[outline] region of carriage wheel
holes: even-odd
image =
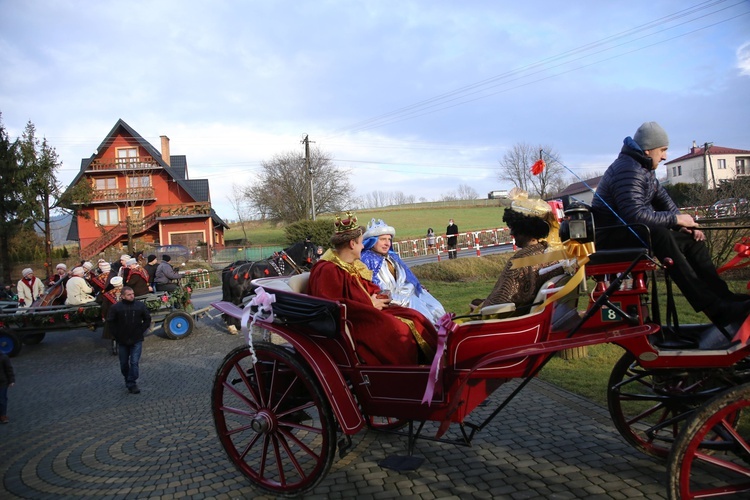
[[[741,494],[750,494],[750,423],[747,410],[750,405],[750,384],[742,384],[717,396],[698,409],[687,423],[674,446],[668,462],[669,499],[685,499],[726,496],[737,499]],[[706,439],[711,436],[720,436],[722,439]],[[738,418],[744,413],[744,417]]]
[[[616,364],[610,376],[607,395],[609,411],[615,426],[626,441],[645,454],[659,458],[666,458],[673,444],[686,420],[696,408],[712,397],[735,384],[722,376],[723,372],[718,370],[687,370],[673,369],[652,370],[641,367],[632,354],[626,352]]]
[[[22,343],[18,334],[8,329],[0,329],[0,351],[10,357],[13,357],[19,354],[22,348]]]
[[[253,366],[249,349],[245,346],[237,348],[228,354],[216,373],[212,393],[212,410],[219,439],[230,459],[246,477],[258,486],[277,495],[297,495],[314,488],[330,469],[336,449],[336,425],[331,408],[316,378],[304,364],[287,348],[259,341],[255,346],[258,362]]]
[[[180,311],[176,311],[171,313],[164,319],[163,328],[166,336],[170,339],[181,339],[187,337],[192,333],[194,326],[194,322],[193,318],[190,314]]]
[[[27,345],[37,345],[41,343],[46,336],[46,332],[36,332],[34,333],[28,333],[23,336],[23,343]]]

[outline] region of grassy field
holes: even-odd
[[[375,210],[356,211],[360,224],[367,224],[373,218],[382,219],[395,228],[397,240],[422,237],[426,234],[429,227],[433,228],[438,235],[443,234],[450,218],[453,218],[460,231],[467,231],[500,227],[506,227],[502,220],[503,209],[500,200],[492,200],[494,206],[471,206],[437,207],[426,205],[417,205],[413,208],[386,208]],[[245,224],[248,238],[253,245],[285,244],[284,223],[252,221]],[[227,240],[240,239],[244,238],[240,225],[236,223],[224,234]],[[323,214],[318,217],[333,219],[333,215]]]

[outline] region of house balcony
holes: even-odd
[[[115,172],[139,170],[148,170],[162,168],[160,164],[152,157],[148,156],[140,157],[103,160],[100,159],[92,161],[88,166],[86,172]]]
[[[103,203],[124,202],[147,201],[156,200],[155,191],[153,187],[133,187],[135,188],[114,189],[94,190],[92,193],[91,203]]]

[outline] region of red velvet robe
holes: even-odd
[[[431,362],[437,343],[437,333],[433,324],[418,311],[396,305],[379,310],[372,305],[371,295],[380,291],[379,287],[357,273],[358,266],[347,265],[334,257],[333,261],[321,260],[314,265],[311,271],[308,288],[308,294],[341,302],[347,305],[347,319],[351,323],[350,330],[356,346],[356,350],[363,363],[371,365],[412,365]],[[348,266],[348,270],[344,269],[341,264]],[[371,272],[362,264],[365,270]]]

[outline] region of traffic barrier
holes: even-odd
[[[209,271],[205,269],[193,269],[184,271],[184,273],[187,279],[186,283],[193,287],[195,289],[206,289],[211,287]]]

